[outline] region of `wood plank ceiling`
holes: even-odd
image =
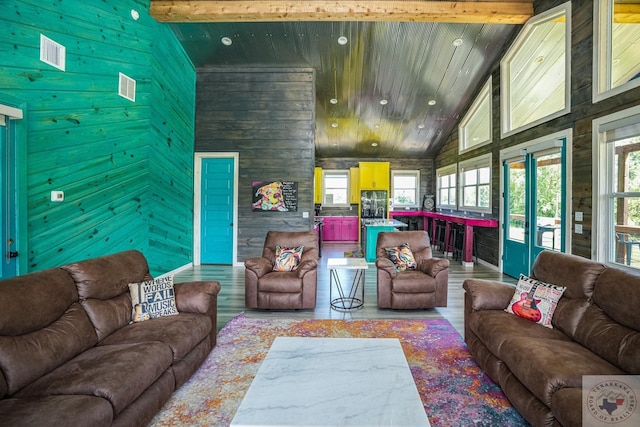
[[[492,64],[512,37],[533,13],[532,0],[494,2],[474,1],[449,2],[445,1],[259,1],[253,0],[233,1],[171,1],[151,0],[151,14],[156,20],[169,23],[196,67],[265,67],[270,68],[313,67],[316,74],[316,157],[421,158],[435,156],[466,109]]]

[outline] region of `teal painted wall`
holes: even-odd
[[[193,154],[196,70],[167,25],[157,23],[148,14],[149,0],[102,1],[98,0],[3,0],[0,21],[3,36],[0,41],[0,99],[6,96],[26,104],[27,156],[19,165],[27,180],[18,184],[26,191],[26,242],[21,242],[21,273],[37,270],[128,249],[137,249],[145,253],[154,275],[191,263],[193,242]],[[39,61],[40,33],[67,47],[65,72]],[[118,95],[118,72],[137,80],[136,102],[132,102]],[[65,191],[65,201],[56,203],[49,201],[51,190]],[[140,19],[136,22],[131,16],[131,9],[139,11]]]

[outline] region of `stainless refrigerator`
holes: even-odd
[[[388,218],[388,206],[389,202],[388,197],[388,192],[385,190],[363,190],[361,193],[361,201],[360,206],[361,210],[360,214],[362,219],[384,218]]]

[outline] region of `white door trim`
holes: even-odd
[[[233,223],[232,262],[234,266],[240,265],[237,261],[238,212],[238,198],[239,156],[239,152],[196,152],[194,155],[194,211],[193,242],[194,246],[193,251],[193,262],[194,266],[201,265],[201,191],[202,161],[207,158],[232,158],[234,162],[234,176],[233,213]]]

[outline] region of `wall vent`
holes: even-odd
[[[66,61],[66,48],[62,45],[41,34],[40,37],[40,60],[50,65],[63,71],[65,71]]]
[[[122,73],[119,73],[119,95],[134,102],[135,102],[136,86],[136,81]]]

